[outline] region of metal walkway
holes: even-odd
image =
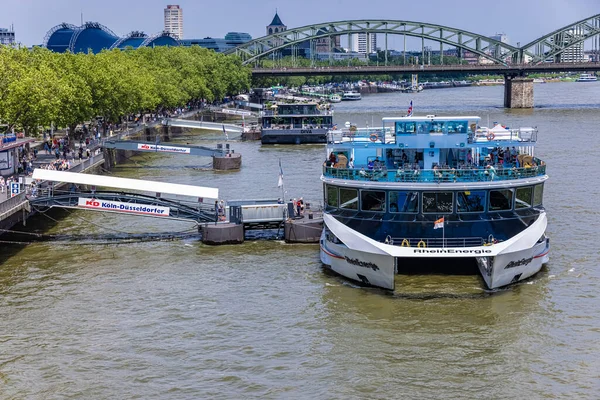
[[[202,203],[195,203],[192,207],[191,203],[170,199],[166,199],[140,194],[117,192],[94,191],[72,192],[54,192],[49,188],[38,192],[37,196],[29,198],[29,202],[32,207],[52,207],[82,209],[138,215],[180,220],[190,220],[198,223],[213,222],[218,221],[214,206],[210,206]]]
[[[169,126],[187,128],[203,129],[207,130],[222,131],[224,130],[229,133],[231,132],[236,133],[242,133],[243,127],[231,124],[227,124],[211,122],[199,121],[195,121],[180,119],[167,118],[162,121],[163,126]]]
[[[155,152],[177,154],[211,157],[223,157],[230,151],[221,147],[215,148],[211,148],[202,146],[178,145],[173,145],[157,143],[122,140],[105,140],[103,144],[105,148],[146,152]]]

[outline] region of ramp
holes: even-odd
[[[61,182],[93,186],[129,190],[133,190],[152,193],[160,193],[191,197],[212,199],[214,200],[219,198],[219,190],[216,188],[212,188],[180,184],[167,183],[152,181],[87,174],[48,170],[38,168],[34,170],[32,177],[35,180],[44,180],[56,182]]]
[[[162,120],[162,124],[166,126],[170,126],[186,128],[190,128],[210,130],[217,131],[225,131],[229,133],[242,133],[243,129],[241,126],[230,124],[217,123],[213,122],[197,121],[178,119],[169,118]]]

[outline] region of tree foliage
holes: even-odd
[[[99,116],[108,122],[116,122],[125,115],[147,111],[153,112],[183,106],[190,102],[219,100],[226,96],[246,91],[250,88],[250,69],[243,66],[238,58],[198,47],[163,47],[104,51],[98,54],[85,54],[57,53],[41,48],[28,49],[0,46],[0,123],[6,126],[2,130],[22,129],[28,132],[36,132],[40,126],[46,127],[53,123],[57,126],[73,128],[77,125]]]

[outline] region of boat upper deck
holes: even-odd
[[[522,128],[512,129],[495,123],[493,128],[479,127],[480,117],[443,117],[427,116],[420,117],[382,118],[383,127],[359,129],[347,122],[345,130],[331,130],[328,137],[327,158],[324,165],[323,176],[327,178],[389,182],[471,182],[520,179],[547,175],[544,161],[534,157],[534,148],[537,138],[537,128]]]
[[[292,103],[278,103],[273,104],[267,109],[262,112],[262,116],[266,118],[309,116],[321,116],[332,115],[333,113],[329,104],[319,104],[314,102]]]
[[[515,165],[478,166],[470,165],[463,165],[456,168],[436,168],[424,171],[414,164],[401,166],[396,170],[389,170],[385,168],[370,169],[366,167],[352,168],[323,167],[323,176],[329,178],[362,181],[389,182],[432,183],[457,183],[502,181],[545,176],[546,174],[546,166],[542,160],[532,157],[531,162],[520,168]]]

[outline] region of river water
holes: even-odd
[[[363,96],[363,101],[336,104],[336,123],[378,124],[382,116],[404,115],[412,98],[415,114],[468,114],[514,126],[538,126],[540,133],[536,155],[547,161],[550,178],[544,191],[552,246],[551,261],[534,279],[494,293],[486,293],[478,276],[398,276],[396,294],[361,288],[322,270],[316,245],[289,245],[277,240],[251,240],[237,246],[209,247],[194,239],[109,245],[96,241],[35,243],[18,249],[3,245],[0,268],[0,399],[151,399],[318,398],[331,399],[446,398],[535,399],[558,398],[597,399],[600,395],[600,278],[597,240],[600,175],[594,166],[600,150],[600,82],[536,84],[534,110],[504,110],[502,87],[479,87],[431,90],[416,94],[391,93]],[[224,199],[276,198],[282,195],[277,187],[279,158],[283,163],[286,197],[302,196],[316,206],[321,200],[320,167],[325,156],[323,146],[262,146],[255,142],[232,142],[235,151],[244,154],[241,172],[213,172],[204,168],[211,160],[171,156],[141,155],[113,171],[114,175],[218,187]],[[194,231],[188,223],[78,211],[55,222],[43,214],[29,224],[36,230],[74,235]],[[223,138],[217,132],[180,138],[185,142],[212,146]]]

